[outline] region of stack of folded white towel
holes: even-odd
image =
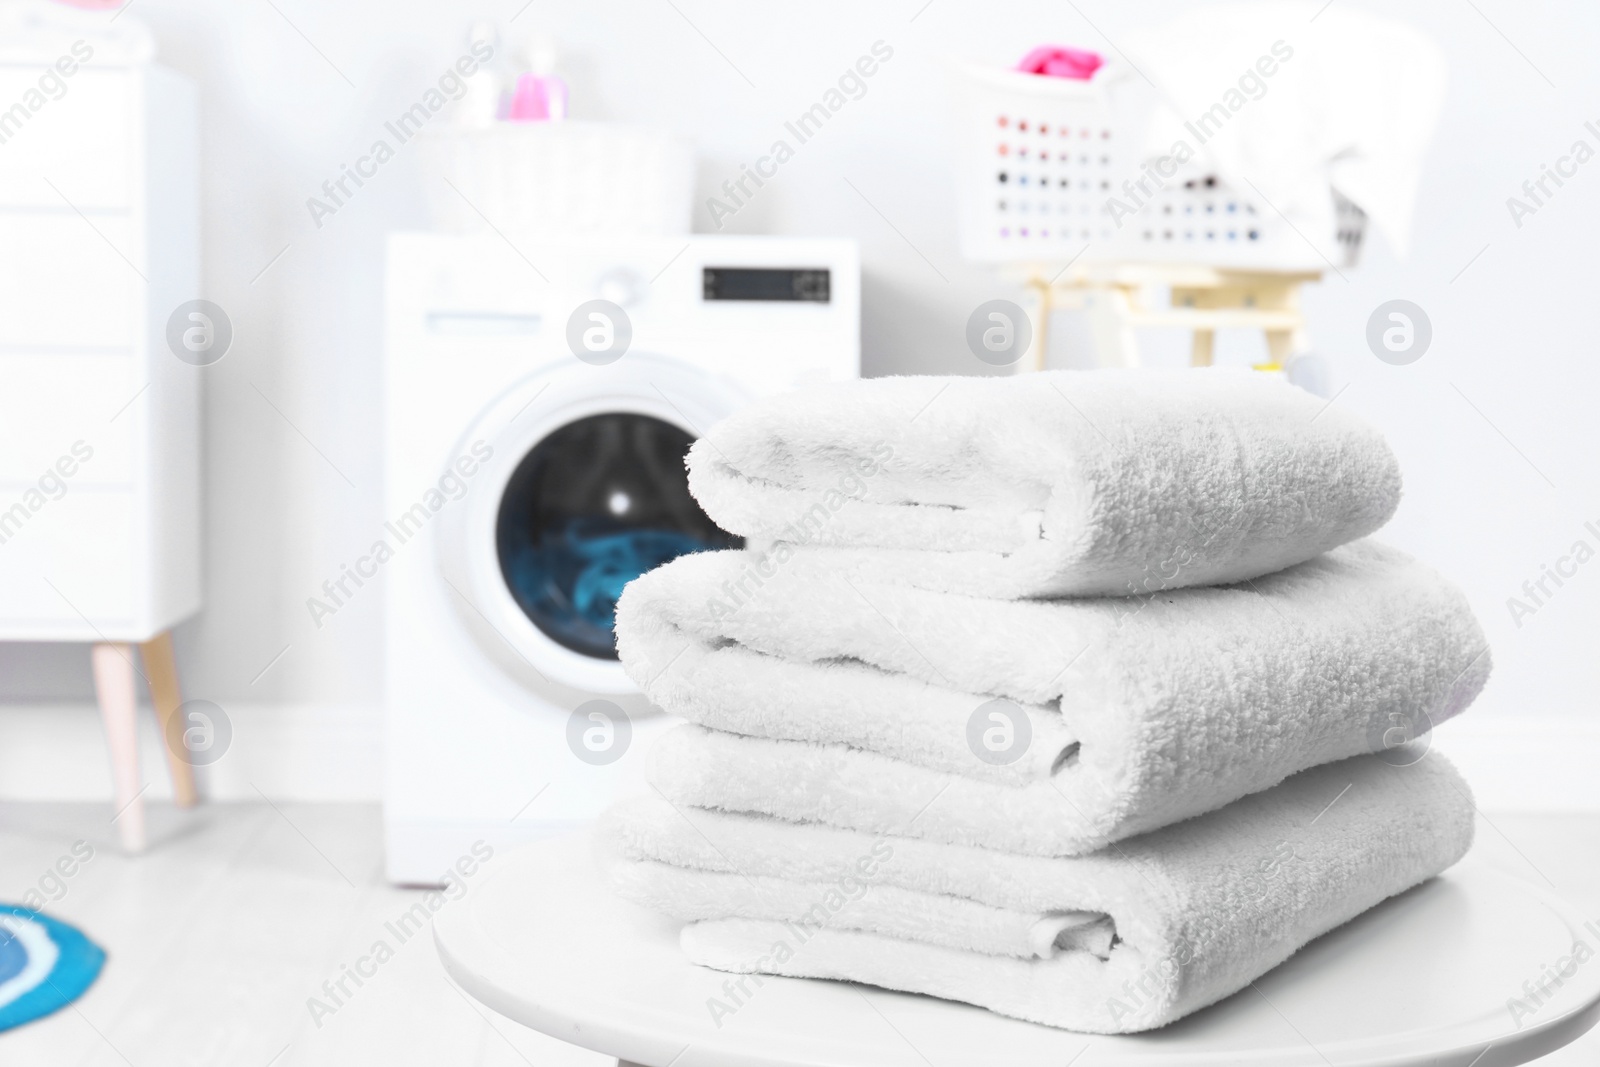
[[[617,608],[617,648],[630,675],[658,706],[687,720],[651,752],[652,794],[613,808],[598,831],[603,860],[621,894],[686,921],[681,943],[692,961],[728,971],[846,979],[978,1004],[1007,1015],[1088,1032],[1129,1032],[1159,1026],[1235,992],[1316,937],[1456,862],[1471,844],[1473,807],[1465,783],[1419,736],[1467,707],[1489,674],[1486,640],[1460,592],[1430,569],[1365,537],[1390,518],[1401,495],[1397,463],[1380,435],[1340,409],[1261,374],[1092,371],[988,379],[878,378],[765,401],[717,426],[690,451],[690,488],[709,515],[749,547],[682,557],[631,583]]]

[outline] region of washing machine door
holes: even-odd
[[[486,410],[464,434],[447,463],[465,456],[478,465],[460,507],[448,509],[438,542],[440,570],[460,616],[491,657],[515,674],[580,692],[618,694],[636,691],[617,659],[612,630],[615,602],[626,582],[684,553],[740,546],[741,540],[717,528],[688,493],[683,457],[700,433],[748,399],[735,386],[696,368],[662,357],[632,353],[606,368],[577,363],[534,374],[513,386]]]

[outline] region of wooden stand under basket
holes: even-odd
[[[1361,248],[1367,217],[1355,203],[1330,187],[1332,231],[1313,243],[1251,185],[1217,172],[1171,174],[1150,169],[1146,132],[1157,100],[1130,68],[1113,62],[1087,81],[1045,77],[973,64],[958,64],[954,105],[959,244],[966,259],[992,265],[1030,292],[1031,347],[1022,367],[1043,368],[1052,309],[1083,310],[1089,317],[1099,364],[1133,367],[1140,363],[1135,330],[1142,326],[1182,327],[1192,331],[1192,363],[1209,366],[1218,328],[1262,329],[1270,356],[1259,368],[1272,371],[1308,347],[1299,287],[1322,276],[1323,268],[1353,265]],[[1161,285],[1172,291],[1168,307],[1148,306],[1143,290]]]
[[[1136,327],[1180,327],[1192,331],[1191,365],[1211,365],[1216,330],[1226,328],[1261,329],[1265,335],[1270,360],[1256,369],[1279,370],[1290,357],[1309,348],[1300,300],[1300,285],[1320,280],[1321,272],[1241,270],[1171,263],[1114,264],[1092,263],[1057,269],[1039,264],[1007,272],[1026,287],[1032,299],[1028,311],[1032,332],[1030,348],[1022,363],[1022,369],[1043,370],[1048,344],[1050,312],[1058,309],[1083,311],[1088,317],[1100,365],[1134,367],[1140,366]],[[1144,289],[1157,284],[1170,287],[1170,305],[1152,308],[1144,302]]]

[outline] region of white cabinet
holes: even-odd
[[[0,63],[0,522],[0,640],[145,642],[199,609],[199,385],[205,369],[177,359],[166,342],[168,319],[179,305],[199,297],[196,94],[190,82],[158,66],[104,58],[104,49],[66,78],[50,79],[51,61]],[[52,89],[35,110],[28,94],[43,83]]]
[[[139,157],[140,122],[129,87],[130,67],[97,69],[93,58],[60,83],[65,87],[59,98],[49,99],[27,119],[15,118],[4,147],[10,165],[0,169],[0,201],[11,206],[34,206],[56,211],[63,207],[61,196],[38,178],[46,177],[82,211],[129,208],[140,185],[132,178]],[[27,64],[0,66],[0,100],[8,108],[37,87],[45,67]],[[30,135],[29,129],[70,130],[70,136]]]

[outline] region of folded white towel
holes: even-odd
[[[1064,951],[1087,951],[1102,959],[1109,958],[1114,932],[1109,916],[1093,912],[1071,911],[1030,912],[993,907],[959,897],[908,890],[891,885],[873,885],[847,874],[835,884],[705,871],[658,862],[623,859],[610,862],[607,873],[618,894],[684,921],[738,917],[781,921],[866,931],[986,954],[1048,959]],[[892,856],[893,846],[881,842],[873,846]],[[749,816],[723,816],[727,818],[754,820]]]
[[[1381,435],[1344,410],[1263,374],[1211,370],[1168,372],[1060,371],[1001,378],[904,377],[855,381],[795,392],[758,403],[714,426],[689,452],[689,488],[721,527],[742,536],[820,546],[855,574],[942,590],[1000,597],[1134,593],[1251,578],[1294,564],[1378,529],[1393,513],[1400,497],[1399,467]]]
[[[1471,845],[1474,811],[1467,786],[1445,759],[1434,753],[1402,768],[1370,755],[1315,768],[1215,813],[1078,858],[1047,859],[686,808],[653,797],[624,803],[602,818],[596,833],[601,854],[614,857],[620,894],[687,921],[681,943],[692,961],[725,970],[843,979],[974,1003],[1017,1018],[1090,1032],[1130,1032],[1163,1025],[1244,987],[1309,941],[1455,863]],[[1025,952],[1016,947],[1030,921],[1070,913],[1069,931],[1094,926],[1085,916],[1108,918],[1115,938]]]
[[[936,792],[945,791],[911,831],[931,839],[1046,855],[1075,854],[1221,806],[1305,768],[1407,741],[1461,711],[1479,693],[1491,669],[1485,639],[1462,594],[1441,576],[1395,550],[1366,540],[1248,584],[1176,590],[1145,599],[987,600],[852,579],[808,556],[770,565],[759,589],[745,579],[766,564],[748,552],[684,556],[628,585],[618,607],[616,632],[623,665],[655,703],[698,724],[668,733],[652,752],[652,781],[669,796],[701,807],[757,812],[872,831],[897,832]]]

